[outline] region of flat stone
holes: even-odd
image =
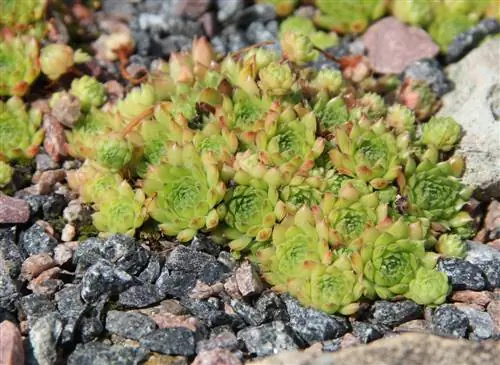
[[[464,313],[467,317],[469,319],[469,323],[472,330],[469,336],[470,339],[475,340],[484,340],[489,339],[493,337],[495,333],[495,326],[493,321],[490,315],[486,312],[480,311],[472,307],[459,306],[461,307],[457,308]]]
[[[242,363],[238,357],[228,350],[224,349],[215,349],[212,350],[200,352],[194,360],[191,365],[242,365]]]
[[[193,332],[185,328],[176,327],[178,328],[165,328],[156,330],[147,334],[140,339],[140,342],[142,346],[156,352],[168,355],[175,355],[190,356],[195,355],[195,337]]]
[[[240,292],[243,297],[251,295],[258,294],[263,290],[263,284],[256,270],[249,261],[244,261],[237,269],[235,275],[236,281]]]
[[[20,294],[18,290],[18,286],[14,280],[9,276],[8,276],[6,272],[0,271],[0,309],[6,310],[10,312],[15,312],[18,301],[20,297]]]
[[[252,326],[257,326],[262,324],[265,320],[265,314],[256,309],[250,305],[245,303],[246,302],[239,300],[233,299],[229,302],[231,307],[237,315],[238,315],[248,324]]]
[[[39,224],[34,224],[21,234],[20,245],[28,255],[34,255],[42,253],[47,253],[51,255],[53,254],[53,249],[57,246],[58,242],[55,238],[48,234]]]
[[[391,17],[386,17],[369,27],[363,36],[363,41],[368,51],[368,58],[374,71],[381,73],[401,73],[411,62],[424,58],[432,58],[439,52],[439,48],[425,31],[420,28],[407,26],[395,18]]]
[[[432,315],[431,325],[433,332],[437,335],[443,336],[464,338],[466,337],[469,325],[469,321],[467,316],[455,306],[448,304],[444,304],[437,308]]]
[[[296,333],[305,341],[310,344],[315,342],[328,340],[340,337],[346,333],[349,329],[348,321],[344,317],[336,316],[331,316],[321,311],[304,307],[296,300],[286,294],[283,298],[286,305],[290,320],[289,324]]]
[[[91,302],[99,298],[103,294],[118,294],[134,284],[134,278],[126,272],[110,264],[103,260],[101,260],[90,267],[85,273],[82,280],[81,296],[86,302]]]
[[[496,299],[489,303],[488,308],[487,306],[487,311],[490,315],[494,323],[495,329],[495,333],[497,336],[500,335],[500,299]]]
[[[455,89],[442,98],[443,105],[438,115],[453,117],[462,127],[464,134],[456,153],[465,156],[467,161],[463,182],[475,188],[477,198],[484,200],[492,197],[500,198],[500,145],[495,137],[500,135],[500,116],[497,112],[500,98],[500,67],[498,63],[500,56],[500,39],[491,39],[472,51],[458,63],[450,65],[447,69],[447,73],[455,85]]]
[[[198,341],[197,346],[197,353],[218,349],[224,349],[232,351],[236,351],[239,347],[238,339],[234,333],[229,329],[227,329],[217,334],[213,329],[209,339],[205,340]]]
[[[29,327],[32,327],[37,320],[49,313],[57,311],[55,303],[45,296],[38,294],[31,294],[22,297],[20,301],[21,306],[22,310],[26,316]]]
[[[92,365],[103,364],[138,365],[143,363],[146,359],[149,353],[144,349],[140,347],[134,347],[122,345],[111,345],[113,346],[98,342],[91,342],[93,343],[82,344],[78,344],[75,349],[68,358],[68,365]]]
[[[28,203],[24,200],[10,197],[6,195],[0,195],[0,223],[7,224],[11,224],[24,223],[28,221],[30,217],[30,208]]]
[[[480,268],[469,262],[463,260],[452,258],[447,258],[439,260],[437,267],[438,271],[446,273],[449,278],[454,290],[462,290],[466,289],[473,290],[482,290],[486,288],[486,280]]]
[[[280,321],[277,321],[256,327],[248,327],[238,332],[237,337],[242,341],[243,341],[250,355],[263,356],[267,356],[281,352],[297,349],[298,347],[293,331],[289,326]]]
[[[165,297],[162,295],[160,295],[156,289],[155,285],[149,283],[145,283],[145,284],[133,286],[125,290],[119,294],[118,303],[121,306],[125,308],[142,308],[150,306],[155,304],[161,301]]]
[[[29,257],[23,262],[21,270],[21,274],[23,278],[27,280],[31,280],[37,276],[44,271],[53,267],[56,265],[52,257],[47,253],[41,253],[39,254],[33,255]]]
[[[414,333],[409,333],[379,340],[364,346],[359,346],[341,350],[332,354],[303,352],[287,352],[252,363],[252,365],[330,365],[334,364],[379,365],[419,365],[423,364],[430,365],[480,365],[496,363],[500,355],[500,348],[496,342],[490,341],[478,343],[469,341],[443,338],[428,334]]]
[[[371,309],[372,316],[375,323],[390,327],[396,326],[411,320],[423,318],[423,307],[412,301],[407,300],[396,302],[392,302],[380,300],[380,301],[375,302]]]
[[[137,340],[156,329],[156,323],[149,317],[143,314],[135,312],[125,312],[112,310],[107,313],[106,318],[106,331],[119,335],[123,337]]]
[[[476,304],[485,307],[494,299],[494,293],[487,291],[483,291],[479,292],[470,290],[464,290],[462,291],[457,291],[452,293],[451,300],[458,302],[466,303],[471,304]]]
[[[17,365],[24,364],[24,351],[22,339],[21,335],[17,326],[7,320],[5,320],[0,323],[0,364],[5,365]]]
[[[31,347],[33,352],[33,356],[36,360],[38,364],[52,364],[56,363],[58,356],[57,345],[63,329],[63,323],[62,318],[59,313],[55,312],[47,314],[36,321],[29,332],[29,338]]]
[[[373,324],[357,321],[351,322],[351,325],[353,330],[353,334],[363,343],[368,343],[378,339],[382,337],[384,332],[382,328]]]

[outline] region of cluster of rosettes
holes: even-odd
[[[294,30],[310,36],[314,44],[320,48],[327,48],[336,44],[336,33],[363,33],[370,24],[388,13],[407,24],[420,26],[428,30],[433,39],[445,54],[449,46],[459,34],[467,30],[484,17],[500,19],[500,7],[497,0],[334,0],[318,0],[314,2],[317,9],[309,18],[304,15],[290,15],[299,2],[295,0],[261,0],[274,6],[278,16],[288,16],[281,24],[281,31]],[[316,30],[316,27],[333,32],[329,34]]]
[[[471,194],[458,179],[465,165],[459,156],[440,162],[440,158],[451,151],[460,138],[460,126],[450,118],[433,117],[420,129],[414,112],[401,104],[387,105],[383,96],[370,91],[383,88],[387,81],[374,79],[367,73],[353,77],[352,63],[346,62],[341,71],[333,68],[316,70],[306,66],[316,49],[304,34],[289,34],[282,42],[283,56],[265,48],[252,48],[229,55],[219,62],[205,38],[194,40],[191,53],[174,54],[168,62],[157,62],[145,83],[134,88],[121,100],[109,102],[103,85],[88,76],[74,80],[69,91],[57,93],[50,104],[55,105],[61,97],[77,98],[81,104],[80,117],[67,131],[69,155],[86,161],[80,169],[68,175],[70,186],[79,191],[82,201],[95,205],[94,224],[103,235],[118,233],[133,234],[145,221],[156,222],[163,233],[185,243],[202,231],[227,244],[236,255],[247,255],[259,264],[265,277],[276,289],[290,292],[306,304],[329,312],[354,313],[360,299],[378,297],[389,299],[404,296],[423,304],[438,304],[444,302],[449,290],[447,276],[434,270],[438,254],[461,257],[464,253],[463,238],[472,232],[472,219],[461,209]],[[387,99],[392,99],[399,92],[392,87]],[[301,42],[288,42],[294,36]]]

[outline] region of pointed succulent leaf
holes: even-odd
[[[25,25],[36,22],[44,16],[47,4],[47,0],[25,0],[21,1],[11,0],[2,0],[1,4],[0,23],[0,27],[6,26],[11,27]]]
[[[431,21],[433,17],[432,1],[428,0],[392,0],[391,7],[392,15],[401,21],[408,24],[424,26],[428,25]]]
[[[446,12],[435,17],[435,18],[429,27],[429,32],[434,41],[438,44],[442,52],[446,53],[449,46],[459,34],[469,29],[475,24],[475,20],[466,14]]]
[[[142,113],[147,109],[153,106],[155,102],[155,91],[153,86],[149,84],[142,84],[141,87],[137,87],[131,90],[124,99],[120,100],[117,104],[117,109],[120,115],[127,119],[131,119],[138,116]]]
[[[259,87],[267,94],[273,96],[283,96],[291,92],[296,77],[287,63],[281,64],[273,62],[260,70],[259,75],[260,80],[259,83]]]
[[[406,107],[400,104],[394,104],[389,107],[387,112],[386,119],[386,123],[398,134],[407,132],[413,135],[415,130],[415,117],[412,111]]]
[[[342,74],[339,70],[331,69],[323,69],[318,72],[310,82],[309,86],[319,91],[324,91],[328,93],[332,96],[337,95],[341,89],[344,83],[343,81]]]
[[[125,167],[129,163],[132,158],[133,150],[133,146],[130,141],[125,138],[121,133],[109,133],[101,136],[96,142],[96,146],[94,152],[93,159],[102,166],[111,170],[112,171],[118,171]]]
[[[348,121],[349,113],[345,104],[341,96],[337,96],[327,101],[327,98],[320,98],[316,103],[313,110],[319,121],[319,125],[321,130],[333,132],[335,127],[344,123]]]

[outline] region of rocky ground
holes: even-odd
[[[476,188],[476,198],[468,206],[482,227],[474,239],[468,242],[469,250],[465,259],[442,259],[438,268],[449,276],[454,290],[446,304],[433,308],[420,306],[411,301],[365,303],[356,317],[335,316],[303,307],[291,297],[270,292],[250,263],[236,261],[207,237],[199,234],[188,246],[160,239],[145,229],[138,239],[117,235],[104,240],[93,237],[96,233],[91,227],[90,208],[82,204],[66,185],[66,173],[78,167],[78,161],[56,162],[62,141],[61,133],[46,120],[47,136],[35,166],[17,166],[13,197],[0,197],[0,364],[161,364],[234,365],[280,353],[307,349],[259,360],[257,364],[328,364],[335,363],[378,364],[416,363],[457,364],[493,364],[500,356],[500,215],[500,151],[496,136],[500,136],[500,39],[490,40],[463,56],[483,38],[476,35],[456,44],[454,57],[436,58],[438,50],[427,35],[408,28],[392,18],[387,18],[372,26],[361,39],[345,38],[331,53],[338,55],[367,53],[372,68],[382,73],[400,73],[402,78],[424,79],[444,98],[440,114],[454,116],[466,132],[459,150],[467,159],[466,182]],[[230,52],[255,43],[278,39],[278,22],[272,9],[263,5],[246,5],[238,1],[180,1],[129,1],[107,0],[91,26],[112,33],[114,29],[126,26],[137,45],[129,61],[130,73],[149,66],[154,59],[190,47],[192,36],[206,34],[220,53]],[[470,32],[486,36],[493,26],[482,24]],[[118,77],[117,64],[108,62],[100,65]],[[385,42],[380,34],[395,34],[393,42]],[[332,61],[320,59],[315,66],[332,65]]]

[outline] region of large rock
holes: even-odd
[[[477,197],[484,200],[490,197],[500,197],[500,146],[499,142],[500,130],[500,39],[495,39],[487,42],[469,54],[459,62],[448,67],[447,71],[450,78],[455,84],[455,90],[443,97],[443,106],[439,113],[441,115],[454,117],[462,126],[464,134],[457,152],[467,158],[467,165],[463,181],[475,188]]]
[[[252,365],[335,365],[339,364],[374,365],[396,365],[400,364],[411,365],[480,365],[496,363],[500,355],[500,347],[497,342],[492,341],[476,342],[443,338],[427,334],[411,333],[376,341],[368,345],[345,349],[333,354],[300,352],[290,352],[284,353],[252,363]]]

